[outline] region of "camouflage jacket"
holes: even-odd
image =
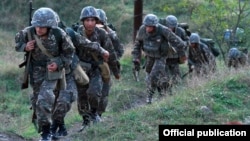
[[[53,30],[51,29],[48,30],[48,38],[46,39],[41,39],[42,44],[51,55],[54,56],[53,60],[55,61],[57,65],[59,70],[63,68],[69,68],[72,61],[73,55],[75,51],[75,47],[73,46],[72,42],[69,37],[62,29],[58,28],[54,28]],[[31,26],[27,27],[16,34],[15,39],[15,50],[18,52],[25,52],[25,48],[28,41],[28,36],[27,32],[30,31],[33,39],[31,40],[34,40],[35,28]],[[33,65],[36,65],[45,67],[47,63],[52,59],[47,56],[48,55],[43,54],[40,48],[35,43],[35,47],[34,49],[31,53],[31,61]],[[61,33],[61,38],[60,42],[57,42],[55,32],[54,34],[55,30],[56,30]]]
[[[174,48],[176,52],[181,54],[182,53],[185,47],[185,43],[182,40],[166,27],[162,25],[159,24],[156,28],[154,33],[148,33],[146,32],[146,28],[143,24],[140,28],[138,32],[135,40],[134,47],[132,51],[133,59],[139,59],[140,61],[141,57],[142,51],[148,56],[156,58],[159,58],[163,56],[167,56],[167,55],[169,52],[169,46],[170,44]]]
[[[215,57],[214,56],[211,52],[209,48],[204,44],[203,43],[199,43],[197,47],[193,48],[194,47],[189,47],[189,49],[188,64],[191,65],[200,66],[204,64],[210,64],[214,62],[215,61]]]
[[[176,27],[174,33],[179,37],[183,40],[181,41],[184,41],[186,46],[187,47],[189,43],[189,39],[185,32],[185,30],[180,27]],[[174,54],[170,54],[169,53],[168,58],[179,58],[179,55],[176,53],[172,53]],[[186,53],[186,48],[185,51]],[[183,54],[182,52],[181,54]]]
[[[120,71],[118,67],[118,61],[117,56],[110,38],[109,37],[105,30],[97,27],[95,27],[94,31],[91,36],[88,36],[85,34],[85,30],[82,24],[78,29],[78,33],[84,37],[85,37],[91,41],[94,42],[98,42],[101,46],[102,47],[109,52],[109,58],[108,62],[110,69],[115,75],[120,73]],[[80,60],[87,61],[87,62],[91,62],[95,61],[90,52],[86,50],[81,52],[80,52],[78,56],[79,56]],[[103,60],[102,57],[99,56],[99,60]]]
[[[114,47],[116,53],[118,58],[121,58],[123,56],[124,52],[124,46],[125,45],[121,44],[120,40],[117,35],[116,32],[107,26],[106,27],[107,31],[110,38]]]

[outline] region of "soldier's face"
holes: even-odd
[[[196,43],[192,43],[189,45],[193,48],[197,47],[196,46]]]
[[[47,35],[48,29],[47,27],[35,27],[36,33],[38,36],[43,36]]]
[[[153,33],[155,29],[155,27],[153,26],[146,26],[146,32],[149,33]]]
[[[85,28],[85,30],[92,31],[93,31],[96,25],[96,19],[94,18],[86,18],[83,22],[83,24]]]

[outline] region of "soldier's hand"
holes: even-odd
[[[30,40],[32,41],[28,41],[25,48],[25,51],[30,51],[34,49],[35,40]]]
[[[183,64],[186,62],[187,58],[186,56],[181,56],[179,59],[180,63]]]
[[[115,74],[115,76],[114,74],[115,78],[119,80],[120,78],[120,74]]]
[[[57,70],[58,68],[57,64],[54,62],[50,63],[47,67],[48,71],[53,72]]]
[[[108,62],[109,56],[109,52],[108,51],[104,51],[102,55],[103,55],[103,58],[105,62]]]

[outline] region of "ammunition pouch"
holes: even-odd
[[[47,70],[47,79],[50,80],[55,80],[62,79],[64,74],[62,74],[66,72],[65,71],[64,69],[60,70],[59,70],[51,72]]]
[[[60,90],[65,90],[66,88],[66,79],[65,74],[65,70],[64,68],[61,70],[59,70],[51,72],[47,70],[47,80],[56,80],[58,81],[57,85],[58,83]]]
[[[89,78],[86,73],[83,69],[81,65],[82,62],[79,62],[76,67],[73,71],[73,75],[75,79],[77,84],[81,85],[85,85],[89,83]]]
[[[83,70],[86,72],[90,71],[92,67],[92,64],[90,63],[88,63],[81,61],[79,63]]]

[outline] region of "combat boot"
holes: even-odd
[[[100,122],[102,122],[102,118],[98,115],[100,114],[95,113],[93,117],[92,118],[94,124]]]
[[[47,126],[43,126],[42,129],[41,137],[40,141],[51,141],[51,134],[50,129],[50,125],[45,125]]]
[[[153,90],[149,89],[147,90],[148,94],[146,102],[149,104],[153,103],[152,102],[152,99],[154,92]]]
[[[53,141],[54,140],[58,139],[57,136],[57,130],[59,126],[59,125],[57,120],[53,120],[53,122],[50,128],[50,129],[52,136]]]
[[[86,127],[90,126],[90,120],[88,116],[83,116],[83,122],[81,127],[79,131],[77,132],[79,132],[83,131]]]
[[[98,115],[100,114],[98,114],[96,109],[92,109],[91,112],[91,120],[92,120],[94,124],[102,121],[101,117]]]
[[[148,95],[146,102],[149,104],[153,103],[152,102],[152,95]]]
[[[68,135],[65,124],[64,125],[64,120],[63,122],[59,124],[59,129],[57,133],[57,136],[60,137],[67,136]]]

